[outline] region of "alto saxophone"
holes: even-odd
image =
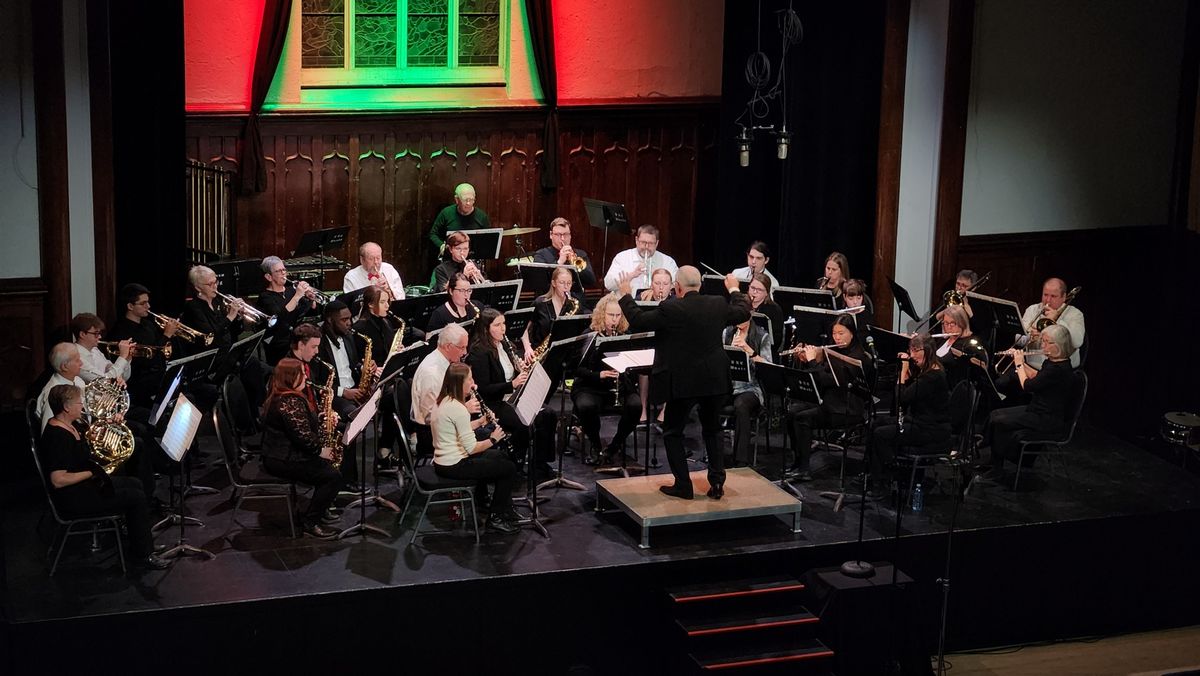
[[[388,354],[388,358],[403,349],[403,341],[406,330],[406,324],[404,320],[393,313],[389,311],[388,315],[395,319],[398,323]]]
[[[576,315],[580,307],[580,302],[569,294],[564,302],[564,310],[559,316],[567,317]],[[534,361],[541,361],[549,350],[552,333],[548,333],[541,343],[534,349],[533,358]]]
[[[320,434],[321,446],[331,448],[331,464],[335,470],[340,468],[344,450],[341,445],[338,430],[338,424],[333,407],[333,402],[336,390],[334,386],[335,370],[332,365],[317,358],[329,371],[325,386],[316,386],[321,394],[320,411],[319,416],[321,427]]]
[[[372,352],[373,348],[373,342],[371,338],[355,330],[354,333],[365,341],[364,354],[361,365],[358,389],[369,392],[374,388],[376,381],[376,365],[374,361]]]

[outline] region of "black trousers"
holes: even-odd
[[[732,396],[732,405],[734,413],[735,430],[734,459],[734,464],[749,464],[749,459],[748,449],[753,417],[761,410],[761,403],[754,392],[743,392]]]
[[[533,441],[536,455],[531,459],[536,462],[552,462],[556,457],[555,437],[557,422],[557,412],[544,407],[535,418],[533,427],[536,438],[531,435],[528,427],[522,423],[514,408],[506,402],[500,401],[495,403],[488,403],[489,408],[493,411],[504,431],[509,434],[513,452],[512,460],[519,465],[524,463],[529,454],[530,445]]]
[[[950,433],[948,429],[942,430],[932,429],[908,423],[902,432],[895,417],[887,416],[876,421],[873,426],[870,465],[871,476],[878,480],[884,478],[884,467],[895,459],[897,450],[913,453],[949,452]]]
[[[307,507],[300,515],[304,528],[317,524],[327,510],[332,504],[342,484],[342,476],[327,460],[318,457],[290,460],[279,459],[267,456],[263,460],[265,469],[271,474],[281,478],[296,481],[314,488],[312,496]]]
[[[803,471],[808,471],[810,467],[813,428],[836,429],[848,427],[855,422],[857,418],[838,411],[834,411],[824,404],[820,406],[806,402],[791,402],[788,406],[788,416],[791,422],[789,431],[795,455],[793,466]]]
[[[987,437],[990,441],[991,451],[991,462],[994,467],[1002,467],[1005,459],[1016,461],[1019,456],[1019,445],[1022,440],[1051,435],[1062,431],[1062,420],[1028,413],[1023,405],[994,410],[988,418]]]
[[[458,480],[471,480],[483,483],[493,483],[495,487],[491,504],[491,515],[508,517],[515,516],[512,500],[512,492],[516,482],[517,471],[516,466],[503,452],[490,449],[464,459],[453,465],[445,466],[434,463],[435,474],[444,478]]]
[[[604,392],[586,389],[577,389],[572,392],[573,409],[587,438],[591,441],[597,452],[603,447],[600,438],[601,414],[605,405],[611,397],[611,391]],[[621,411],[617,429],[609,448],[621,447],[627,438],[636,428],[641,409],[640,396],[636,393],[626,393],[623,398]]]
[[[340,472],[345,484],[353,485],[357,483],[359,471],[357,457],[357,443],[353,442],[343,449],[343,457],[340,466]],[[340,419],[339,424],[339,430],[344,431],[349,421],[349,416],[359,405],[340,396],[335,396],[332,405],[333,409],[337,412]]]
[[[144,492],[139,481],[131,477],[114,476],[109,478],[112,485],[112,493],[102,492],[98,481],[94,479],[56,490],[53,495],[56,508],[67,518],[76,518],[116,513],[124,515],[133,556],[140,559],[153,552],[153,537],[151,533],[151,523]]]
[[[677,486],[692,487],[683,442],[684,431],[692,409],[698,406],[703,438],[708,458],[708,478],[710,485],[723,484],[726,477],[724,466],[724,453],[720,425],[720,411],[727,395],[720,394],[700,397],[687,397],[668,400],[665,407],[663,429],[663,442],[666,449],[668,462]]]

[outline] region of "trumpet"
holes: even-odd
[[[131,345],[129,354],[130,358],[151,358],[161,354],[164,358],[169,359],[172,353],[172,347],[169,343],[162,346],[145,345],[135,344]],[[120,346],[119,342],[113,341],[99,341],[99,345],[103,348],[106,353],[112,356],[118,355],[120,351]]]
[[[243,318],[249,318],[256,322],[265,321],[268,328],[274,327],[278,319],[276,315],[268,315],[260,310],[246,303],[241,299],[216,291],[216,295],[225,300],[227,304],[241,303],[242,307],[240,313]]]
[[[206,346],[211,344],[213,340],[213,334],[204,334],[197,330],[187,326],[178,321],[156,313],[149,311],[149,315],[154,318],[155,322],[160,328],[165,330],[166,326],[172,321],[176,322],[177,326],[176,334],[188,342],[197,343],[202,343]]]
[[[464,266],[464,273],[472,284],[483,284],[488,281],[480,264],[482,261],[468,260]]]
[[[311,301],[313,305],[319,307],[324,305],[330,300],[326,296],[316,289],[310,286],[306,292],[304,297]],[[298,290],[298,284],[294,282],[288,282],[292,284],[293,288]]]

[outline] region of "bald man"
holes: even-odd
[[[343,293],[349,293],[373,285],[389,291],[393,300],[405,299],[404,288],[400,277],[394,266],[382,261],[382,248],[374,242],[366,242],[359,247],[360,265],[346,273],[343,286]]]
[[[1079,349],[1085,340],[1085,321],[1083,312],[1075,306],[1066,304],[1066,298],[1068,291],[1065,281],[1059,278],[1049,278],[1043,283],[1041,303],[1028,306],[1022,316],[1022,322],[1030,337],[1030,346],[1038,346],[1040,336],[1034,325],[1040,317],[1046,317],[1068,329],[1074,349],[1070,358],[1072,368],[1078,368],[1080,361]],[[1031,355],[1024,360],[1034,368],[1040,368],[1044,357],[1040,355]]]
[[[437,251],[441,251],[448,232],[456,230],[463,230],[484,229],[492,227],[489,218],[485,212],[476,206],[476,193],[474,187],[467,183],[461,183],[454,189],[454,204],[448,206],[441,210],[435,220],[430,230],[429,237]]]

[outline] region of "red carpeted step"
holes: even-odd
[[[676,621],[689,637],[694,637],[769,629],[818,623],[820,619],[802,607],[799,611],[786,613],[748,612],[717,618],[701,618],[685,620],[681,619]]]
[[[778,593],[803,591],[805,587],[797,578],[789,576],[736,580],[707,584],[677,587],[668,590],[669,597],[676,603],[689,603],[721,599],[745,597]]]
[[[701,669],[710,671],[789,663],[817,662],[831,658],[835,653],[818,640],[812,639],[795,642],[789,646],[770,647],[754,650],[731,650],[715,652],[698,652],[691,654],[692,658]]]

